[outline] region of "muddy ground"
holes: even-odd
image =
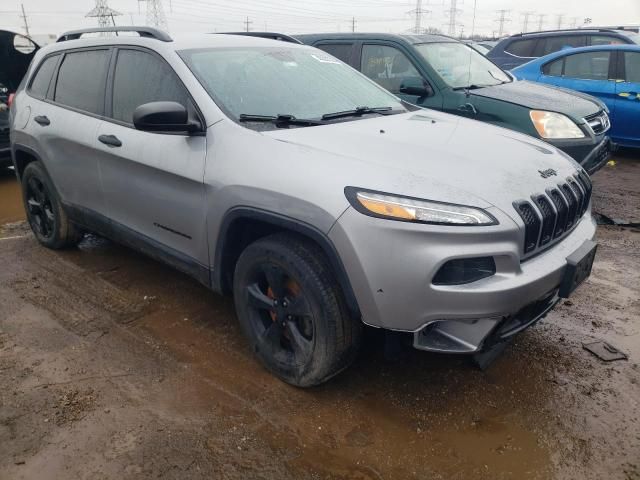
[[[369,332],[367,345],[354,366],[327,385],[302,391],[275,380],[253,359],[238,329],[231,300],[213,295],[196,282],[160,264],[103,239],[88,236],[79,249],[55,253],[39,246],[20,219],[23,215],[14,178],[8,172],[0,180],[0,292],[0,479],[118,479],[141,478],[275,479],[640,479],[640,231],[612,225],[599,228],[600,249],[591,279],[536,327],[520,335],[486,372],[479,371],[466,358],[411,351],[406,359],[385,360],[380,336]],[[640,202],[640,155],[627,154],[595,176],[595,209],[611,218],[638,221]],[[606,364],[583,349],[582,342],[605,339],[629,355],[629,360]]]

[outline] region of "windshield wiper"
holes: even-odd
[[[291,125],[304,126],[314,126],[327,124],[324,121],[311,119],[301,119],[297,118],[293,115],[285,114],[279,114],[274,116],[247,114],[240,114],[239,119],[240,122],[256,122],[273,123],[277,126],[287,126]]]
[[[365,114],[373,113],[377,113],[383,115],[388,115],[392,113],[392,107],[376,107],[374,108],[363,106],[351,110],[329,113],[322,115],[322,120],[328,120],[346,117],[357,116],[361,116]]]

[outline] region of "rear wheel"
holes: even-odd
[[[22,176],[22,188],[24,205],[28,220],[32,230],[40,243],[49,248],[58,249],[75,246],[81,238],[81,234],[75,225],[70,222],[48,175],[42,165],[38,161],[27,164]]]
[[[307,387],[322,383],[349,366],[355,357],[361,340],[362,327],[360,321],[351,318],[347,310],[340,290],[321,250],[314,244],[296,236],[285,234],[277,234],[257,241],[246,248],[237,262],[234,279],[234,297],[238,317],[256,355],[269,370],[286,382],[301,387]]]

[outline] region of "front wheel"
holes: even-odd
[[[286,382],[299,387],[307,387],[323,383],[349,366],[355,357],[361,340],[362,326],[360,321],[351,317],[345,305],[342,293],[322,252],[316,245],[303,238],[287,234],[277,234],[259,240],[247,247],[237,262],[234,277],[234,298],[239,321],[254,351],[263,364],[273,373]]]

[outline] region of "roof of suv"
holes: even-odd
[[[562,35],[580,35],[598,33],[610,33],[617,34],[621,36],[628,37],[631,32],[622,30],[595,28],[590,29],[586,28],[580,29],[571,29],[551,30],[530,32],[514,34],[506,38],[533,37],[555,36]]]
[[[381,40],[401,41],[411,44],[436,43],[443,42],[458,42],[459,40],[445,35],[433,34],[400,34],[378,33],[327,33],[325,34],[307,34],[295,35],[295,37],[307,43],[311,43],[318,40],[342,40],[346,39],[355,40],[369,40],[373,38]]]

